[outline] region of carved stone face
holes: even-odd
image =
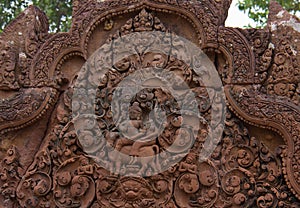
[[[143,196],[147,191],[147,190],[142,184],[138,182],[133,180],[128,180],[130,181],[123,182],[122,185],[122,189],[126,198],[126,200],[133,201],[139,199],[141,199]]]
[[[128,58],[124,58],[126,59],[123,59],[117,63],[116,62],[115,67],[119,70],[117,71],[123,72],[129,69],[130,65],[130,59]]]
[[[129,118],[132,120],[140,120],[142,115],[142,110],[139,106],[139,103],[135,102],[131,107],[130,105],[129,112]]]
[[[140,191],[139,188],[140,190],[139,184],[130,182],[127,182],[123,184],[123,190],[125,191],[125,195],[128,200],[133,200],[137,199],[140,195]]]

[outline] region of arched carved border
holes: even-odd
[[[0,134],[4,134],[10,131],[15,131],[23,128],[33,123],[43,117],[48,110],[52,108],[52,107],[56,102],[59,93],[56,89],[44,87],[45,88],[32,89],[26,90],[28,89],[22,90],[18,93],[16,97],[3,101],[8,105],[12,105],[8,103],[13,103],[14,105],[10,110],[12,111],[6,111],[2,112],[3,116],[6,116],[6,120],[8,115],[12,115],[14,119],[10,121],[5,121],[1,122],[0,127]],[[19,110],[19,115],[15,115],[18,108]],[[28,110],[26,113],[26,108]]]
[[[17,121],[13,121],[6,125],[0,127],[6,131],[22,127],[31,123],[35,120],[41,117],[41,113],[45,111],[52,102],[56,100],[56,92],[55,88],[59,88],[59,83],[57,81],[60,77],[55,72],[57,65],[62,62],[56,60],[64,60],[64,57],[73,52],[83,53],[87,59],[84,46],[86,41],[85,37],[93,28],[99,19],[103,21],[104,16],[117,15],[119,10],[124,10],[125,6],[131,5],[132,10],[141,8],[147,6],[154,9],[163,8],[170,11],[178,12],[192,19],[196,24],[194,25],[205,24],[200,20],[207,19],[216,19],[209,25],[203,26],[204,32],[208,32],[207,28],[211,27],[216,29],[217,40],[213,33],[211,37],[207,39],[207,44],[214,45],[220,45],[217,49],[223,50],[227,56],[232,58],[233,62],[233,67],[232,72],[234,76],[238,69],[240,59],[233,60],[232,53],[234,56],[234,50],[241,50],[241,53],[248,54],[248,57],[244,58],[247,62],[241,73],[245,72],[250,74],[239,81],[235,82],[231,82],[231,84],[253,84],[255,61],[249,45],[243,35],[232,29],[217,28],[221,25],[222,17],[219,21],[214,15],[210,16],[205,15],[205,11],[200,9],[204,6],[200,3],[189,4],[184,1],[170,1],[166,2],[150,0],[145,0],[141,1],[124,1],[121,5],[116,1],[108,1],[101,3],[94,1],[90,1],[82,6],[75,14],[73,26],[69,33],[62,33],[54,35],[47,39],[37,52],[32,64],[31,69],[30,77],[33,82],[32,86],[44,87],[47,86],[52,88],[40,108],[28,117]],[[255,89],[238,86],[237,90],[233,87],[229,85],[225,87],[228,101],[233,111],[246,122],[262,127],[269,128],[276,130],[283,136],[288,147],[282,155],[283,159],[285,177],[288,185],[296,196],[300,199],[300,187],[294,174],[297,170],[293,168],[300,165],[295,156],[295,149],[299,149],[300,133],[299,127],[300,123],[299,107],[290,105],[285,102],[284,105],[277,99],[257,93]],[[231,36],[226,36],[226,32],[230,32],[238,37],[233,40]],[[99,18],[93,22],[90,20],[96,16]],[[89,18],[85,24],[83,19],[87,17]],[[224,33],[224,44],[221,39]],[[225,45],[231,41],[233,45]],[[267,106],[266,113],[262,110]],[[273,109],[268,107],[273,105]],[[98,15],[102,12],[102,16]],[[209,12],[209,7],[206,8]],[[80,24],[83,27],[79,28]]]
[[[283,101],[276,97],[260,93],[259,91],[255,89],[255,58],[245,37],[235,29],[221,27],[218,36],[220,45],[218,49],[224,53],[232,64],[233,69],[229,69],[229,73],[234,77],[236,71],[241,70],[236,66],[240,66],[240,61],[245,61],[250,64],[243,67],[250,73],[243,75],[246,75],[242,81],[229,79],[229,85],[225,85],[225,91],[229,104],[229,108],[239,117],[246,122],[250,124],[258,127],[270,129],[280,134],[283,138],[287,146],[287,148],[282,155],[283,161],[283,172],[287,183],[289,187],[299,200],[300,198],[300,186],[295,175],[299,170],[300,161],[297,160],[297,155],[295,155],[295,150],[300,148],[300,107],[286,101]],[[247,50],[248,58],[242,57],[235,53],[235,50],[241,51],[244,46]],[[263,110],[268,111],[268,114],[263,112]],[[235,78],[240,78],[241,74]]]
[[[300,161],[297,159],[297,155],[295,154],[295,150],[300,148],[299,142],[300,140],[300,109],[292,103],[283,102],[274,97],[259,93],[252,88],[254,87],[236,86],[227,86],[225,89],[226,96],[228,100],[230,109],[234,111],[236,115],[246,122],[258,127],[270,129],[276,131],[283,137],[287,147],[281,155],[283,159],[283,172],[288,186],[298,199],[300,199],[300,188],[295,173],[297,173]]]
[[[168,13],[173,12],[185,18],[194,25],[195,31],[199,31],[198,35],[202,39],[199,44],[204,46],[207,38],[211,46],[216,42],[217,26],[220,21],[217,16],[206,2],[196,4],[183,1],[173,1],[165,2],[149,0],[141,1],[123,1],[121,5],[118,1],[107,1],[103,2],[89,1],[83,6],[84,2],[82,2],[82,7],[74,14],[72,27],[69,33],[60,33],[53,35],[48,35],[43,44],[38,49],[32,59],[32,63],[29,67],[29,77],[31,82],[30,86],[40,88],[45,87],[49,87],[55,90],[60,88],[61,75],[57,67],[65,57],[74,52],[82,53],[84,58],[87,59],[87,54],[85,48],[85,44],[88,40],[89,35],[93,30],[97,24],[104,21],[112,16],[117,15],[122,11],[124,13],[132,11],[137,11],[143,8],[147,8],[155,11]],[[8,131],[19,129],[29,125],[43,116],[49,106],[55,103],[57,99],[57,95],[51,92],[44,97],[43,101],[40,105],[40,108],[31,113],[30,116],[24,116],[18,120],[15,120],[9,123],[5,122],[0,128],[4,133]],[[13,22],[10,28],[14,28],[14,24],[16,24],[23,19],[19,18]],[[125,11],[129,4],[132,9]],[[209,17],[205,18],[199,18],[208,15],[209,12]],[[202,34],[209,34],[210,36],[206,37]],[[206,25],[203,32],[202,25]],[[77,25],[83,25],[79,29]],[[50,97],[55,98],[50,100]],[[87,26],[84,22],[88,23]]]
[[[255,57],[248,42],[244,36],[236,29],[232,28],[226,28],[221,26],[219,27],[218,36],[219,50],[224,53],[230,65],[228,71],[227,80],[223,80],[224,85],[229,84],[254,84],[255,64]]]
[[[72,28],[69,33],[63,33],[55,35],[44,44],[35,60],[36,64],[31,67],[34,78],[38,83],[45,82],[45,80],[50,80],[55,82],[55,77],[53,76],[55,67],[51,66],[51,57],[58,58],[61,54],[65,54],[64,50],[73,51],[71,50],[83,52],[85,59],[88,57],[86,46],[90,35],[97,26],[97,25],[114,16],[140,10],[144,8],[147,8],[154,11],[169,13],[175,13],[187,19],[192,23],[199,36],[201,35],[201,40],[200,44],[204,46],[206,42],[216,43],[218,19],[209,7],[203,7],[203,5],[194,3],[188,3],[184,1],[172,5],[158,1],[143,0],[145,1],[134,2],[134,3],[127,1],[121,3],[113,4],[116,1],[107,1],[99,3],[100,2],[91,1],[81,7],[75,14],[73,18]],[[51,70],[47,74],[42,72],[44,68],[49,68]],[[126,9],[130,4],[130,9],[126,10]],[[202,25],[206,25],[203,30]],[[199,18],[204,16],[208,18]],[[204,34],[208,34],[206,38]],[[208,17],[208,12],[210,13]]]
[[[132,12],[139,11],[143,9],[148,9],[152,11],[155,11],[167,14],[170,13],[176,14],[190,22],[193,26],[197,34],[199,42],[197,43],[202,47],[207,42],[205,34],[203,26],[202,27],[203,22],[199,21],[196,16],[190,15],[183,15],[185,14],[185,10],[180,8],[163,6],[164,7],[159,7],[159,5],[155,4],[149,4],[147,1],[145,4],[141,4],[133,5],[131,9],[127,11],[122,8],[118,8],[118,10],[113,10],[109,11],[108,15],[102,14],[100,15],[102,16],[95,16],[95,20],[91,22],[92,23],[88,25],[87,30],[88,32],[84,34],[83,41],[82,46],[84,49],[84,53],[86,57],[87,55],[87,43],[89,42],[90,36],[93,32],[96,27],[107,20],[116,16]]]

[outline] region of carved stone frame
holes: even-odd
[[[104,25],[118,16],[135,14],[143,9],[167,15],[177,15],[187,20],[193,27],[197,35],[198,45],[208,53],[212,52],[221,56],[225,57],[226,66],[220,65],[218,69],[225,73],[222,77],[229,109],[233,111],[235,115],[245,122],[254,126],[274,131],[280,134],[284,140],[286,146],[281,155],[283,162],[283,172],[287,185],[300,201],[300,191],[299,178],[296,174],[299,170],[300,163],[299,159],[300,139],[300,106],[287,99],[261,92],[257,87],[263,84],[262,72],[266,72],[270,66],[261,62],[255,53],[255,42],[239,29],[229,28],[224,27],[224,23],[230,3],[230,0],[218,1],[206,1],[194,2],[170,0],[166,1],[158,0],[131,0],[129,1],[106,1],[102,2],[90,1],[73,1],[73,20],[71,29],[68,33],[48,34],[43,27],[35,32],[35,36],[41,38],[35,41],[38,49],[32,52],[28,67],[29,83],[21,86],[20,92],[27,95],[37,96],[43,88],[43,98],[37,98],[40,106],[28,114],[28,112],[8,122],[4,120],[0,120],[0,129],[3,134],[23,128],[42,118],[45,114],[58,100],[58,92],[64,88],[64,75],[61,68],[65,62],[75,56],[87,60],[92,53],[89,47],[91,35],[99,25]],[[1,36],[3,40],[8,40],[10,34],[14,33],[15,28],[19,28],[21,17],[10,24]],[[15,95],[11,98],[5,101],[9,106],[16,102],[21,102],[24,97]],[[260,37],[264,38],[268,31],[259,29]],[[36,8],[32,7],[28,10],[36,14]],[[28,51],[26,44],[23,50]],[[27,38],[28,42],[35,42]],[[107,35],[113,32],[107,31]]]

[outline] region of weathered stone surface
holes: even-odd
[[[299,19],[287,13],[276,2],[271,4],[268,26],[264,29],[250,29],[246,30],[223,27],[231,0],[176,1],[172,0],[146,0],[106,1],[87,0],[73,2],[73,25],[68,33],[49,34],[47,19],[44,13],[32,5],[7,27],[0,37],[1,62],[0,77],[0,207],[180,207],[300,207],[300,192],[300,80],[299,61],[300,45]],[[206,86],[207,80],[216,80],[196,73],[197,63],[187,63],[184,58],[189,54],[181,51],[186,46],[177,36],[184,37],[202,49],[214,64],[224,87],[228,111],[223,114],[225,121],[224,125],[212,116],[214,112],[223,112],[221,89],[216,83]],[[170,82],[158,82],[159,73],[151,75],[151,79],[145,81],[148,87],[141,90],[129,100],[127,109],[119,102],[115,102],[113,95],[117,91],[119,98],[126,100],[126,91],[118,91],[121,84],[127,81],[124,88],[138,85],[139,78],[128,80],[127,77],[150,77],[147,68],[162,68],[164,73],[174,72],[180,79]],[[164,50],[175,52],[177,56],[150,50],[152,38],[139,45],[125,38],[129,35],[150,31],[164,34],[164,39],[158,39]],[[76,117],[76,108],[80,112],[87,107],[73,97],[83,75],[87,82],[82,82],[86,90],[82,95],[88,97],[93,95],[91,88],[97,82],[92,108],[95,114]],[[164,84],[174,86],[178,91],[183,90],[183,80],[201,105],[194,105],[188,102],[190,93],[182,93],[176,97],[169,91],[161,88]],[[164,116],[155,117],[157,123],[165,119],[161,129],[147,121],[157,106],[165,112],[157,111]],[[211,137],[211,143],[206,143],[210,130],[224,129],[220,142]],[[131,126],[121,119],[118,126],[112,117],[128,113]],[[120,58],[114,64],[108,65],[108,73],[101,73],[112,56]],[[212,154],[204,160],[200,160],[204,153],[213,145],[217,145]],[[86,131],[83,138],[75,125],[83,119],[81,125]],[[86,75],[81,71],[91,66],[100,69],[94,74],[88,70]],[[131,49],[140,52],[123,57],[121,53],[127,54]],[[116,43],[121,38],[127,46],[122,48]],[[186,106],[192,106],[187,113],[179,111]],[[174,159],[183,155],[183,159],[173,164]],[[102,55],[93,54],[102,47]],[[197,110],[202,115],[201,120],[197,115]],[[103,146],[106,141],[111,147]],[[179,106],[182,99],[185,105]],[[210,105],[214,101],[219,105]],[[152,174],[164,168],[160,173]],[[108,161],[107,165],[100,162]]]
[[[291,15],[286,11],[277,3],[273,2],[268,24],[269,29],[271,32],[271,38],[270,42],[272,47],[274,47],[274,62],[271,66],[267,81],[267,93],[290,98],[295,104],[299,106],[300,102],[300,71],[299,67],[300,59],[299,53],[300,43],[300,20],[295,16]]]

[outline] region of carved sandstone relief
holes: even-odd
[[[299,182],[299,107],[297,99],[297,48],[291,43],[281,44],[283,37],[271,28],[259,30],[244,30],[223,27],[230,1],[204,1],[198,2],[145,0],[141,1],[74,1],[73,22],[70,32],[48,35],[43,13],[33,7],[16,19],[1,36],[6,52],[2,59],[4,69],[0,73],[3,78],[1,82],[1,96],[6,99],[1,102],[2,121],[1,125],[1,142],[6,144],[1,152],[0,185],[0,205],[7,207],[299,207]],[[178,33],[200,47],[214,63],[225,88],[228,109],[224,116],[225,121],[222,136],[209,158],[201,161],[201,153],[207,150],[206,141],[211,126],[217,127],[222,124],[212,122],[212,111],[222,111],[222,108],[214,109],[211,104],[212,100],[222,102],[216,86],[207,86],[193,68],[191,63],[186,63],[175,56],[151,51],[123,57],[102,76],[89,75],[87,85],[97,79],[98,84],[93,107],[95,114],[83,115],[81,126],[86,131],[82,138],[75,125],[74,108],[83,109],[82,103],[74,103],[73,96],[83,63],[91,58],[93,53],[104,44],[112,42],[127,35],[147,31],[163,32],[169,38]],[[187,93],[176,97],[170,91],[162,89],[163,83],[145,79],[149,86],[132,97],[126,97],[126,88],[119,90],[120,84],[129,77],[139,73],[148,78],[149,68],[161,67],[164,73],[174,73],[181,79],[170,84],[180,90],[182,79],[194,94],[199,104],[183,103],[189,99]],[[37,132],[33,137],[31,154],[25,155],[23,140],[29,131]],[[30,18],[30,11],[41,16],[39,24],[33,24],[36,28],[19,28],[22,22],[37,20]],[[11,39],[16,30],[31,38],[26,42]],[[115,114],[125,114],[130,120],[129,128],[125,121],[113,122]],[[291,39],[300,34],[288,26],[278,25],[290,32]],[[183,112],[180,102],[199,112],[201,117],[192,111]],[[171,48],[181,48],[180,41],[170,40]],[[120,98],[129,99],[114,103],[113,95],[116,91]],[[108,55],[120,52],[113,47],[106,50]],[[286,75],[274,72],[287,69],[294,73]],[[38,132],[36,127],[42,126],[42,120],[48,123]],[[137,82],[127,82],[124,86],[136,86]],[[273,13],[279,12],[278,5],[273,5]],[[95,57],[94,66],[98,64],[102,57]],[[256,131],[254,126],[272,130]],[[129,106],[128,110],[121,105],[127,102]],[[282,85],[288,85],[290,90],[284,90]],[[209,95],[211,91],[215,92],[213,98]],[[121,154],[132,156],[131,160]],[[177,157],[183,158],[173,164]],[[152,174],[163,168],[163,172]],[[166,121],[160,126],[163,117]],[[161,111],[155,111],[158,105]],[[151,77],[159,76],[154,73]]]

